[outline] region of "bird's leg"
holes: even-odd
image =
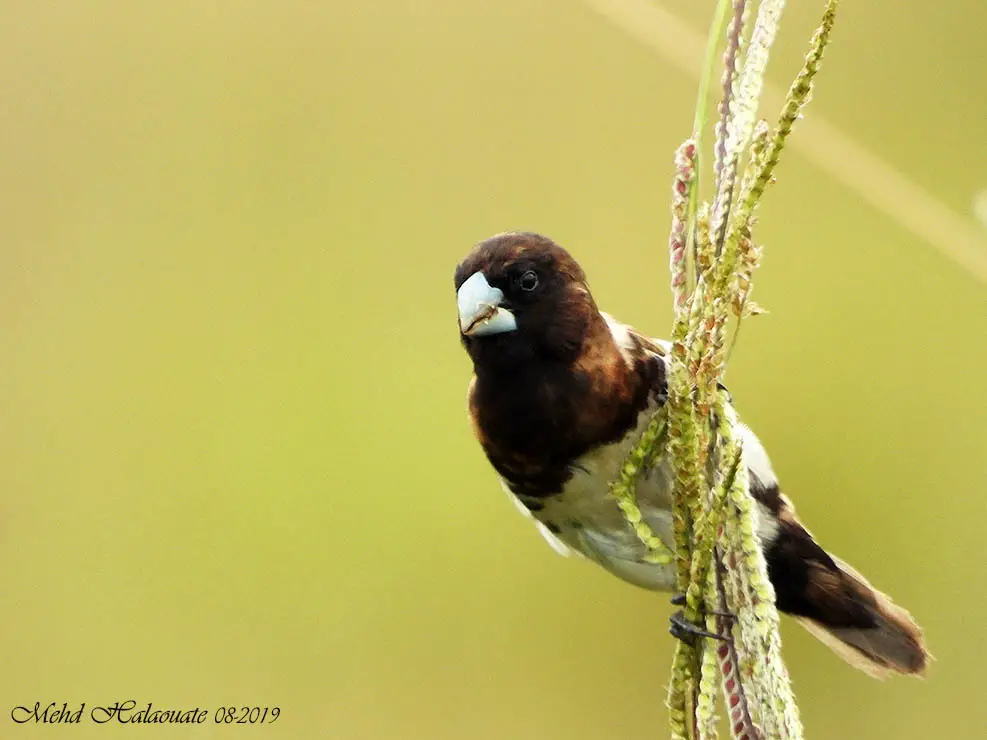
[[[692,645],[698,637],[727,641],[730,637],[711,632],[686,619],[683,609],[679,609],[670,616],[670,626],[669,631],[672,636]],[[683,606],[687,603],[685,594],[678,594],[672,597],[671,604],[678,606]],[[735,615],[723,612],[711,611],[707,613],[726,619],[735,620]]]
[[[697,638],[702,637],[720,640],[728,640],[728,637],[707,631],[686,619],[683,612],[680,610],[671,615],[669,633],[674,637],[690,645],[695,644]]]

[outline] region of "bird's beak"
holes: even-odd
[[[463,334],[469,336],[483,336],[513,331],[517,329],[515,317],[510,311],[500,305],[505,297],[501,290],[491,286],[482,272],[477,272],[468,278],[458,290],[457,297],[460,326]]]

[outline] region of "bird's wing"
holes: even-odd
[[[671,343],[665,340],[649,337],[636,330],[632,327],[617,320],[605,312],[600,312],[606,322],[615,342],[625,357],[630,360],[635,352],[640,348],[653,355],[663,358],[667,357],[671,349]]]
[[[628,332],[631,336],[635,337],[648,352],[656,356],[664,358],[671,352],[671,342],[656,338],[648,337],[628,326]]]

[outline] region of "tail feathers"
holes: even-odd
[[[769,573],[776,590],[778,608],[796,617],[814,635],[852,665],[877,678],[884,678],[893,673],[922,676],[932,658],[924,644],[921,630],[906,610],[896,605],[889,597],[872,587],[865,578],[848,565],[825,552],[789,511],[782,511],[778,519],[779,528],[768,549]]]
[[[895,604],[889,597],[873,588],[859,573],[841,561],[833,558],[856,600],[864,609],[872,622],[871,626],[828,625],[808,617],[799,618],[800,624],[850,664],[875,678],[884,679],[893,673],[918,676],[923,676],[932,657],[925,646],[921,629],[906,610]]]

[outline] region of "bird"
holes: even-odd
[[[609,485],[653,415],[667,400],[670,343],[643,335],[598,309],[582,268],[567,251],[546,236],[517,230],[496,235],[477,243],[455,269],[459,335],[474,368],[466,397],[471,428],[506,492],[558,553],[582,555],[624,581],[654,591],[675,593],[675,565],[656,563],[609,494]],[[797,517],[792,501],[782,492],[766,450],[750,427],[738,424],[754,507],[754,521],[779,611],[792,616],[848,663],[879,679],[892,674],[924,675],[930,658],[921,629],[909,614],[842,560],[824,550]],[[661,459],[638,480],[637,497],[643,518],[670,549],[675,549],[672,528],[671,471],[668,459]]]

